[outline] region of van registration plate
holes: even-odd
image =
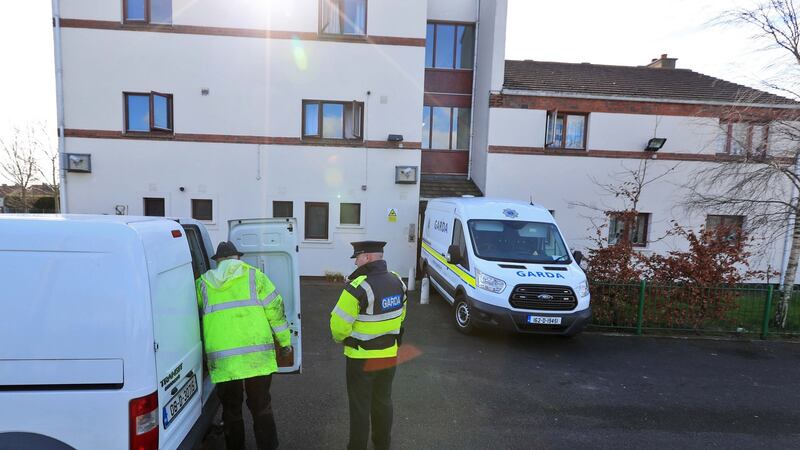
[[[183,386],[170,400],[164,407],[162,415],[165,429],[171,424],[178,414],[182,411],[185,406],[192,398],[197,391],[197,386],[196,375],[192,374],[191,378]]]
[[[530,315],[528,317],[528,323],[531,324],[559,325],[561,324],[561,317],[538,316]]]

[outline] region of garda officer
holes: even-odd
[[[346,360],[346,375],[350,417],[350,433],[348,449],[367,449],[371,421],[372,427],[372,440],[377,450],[389,449],[393,412],[391,394],[392,383],[395,373],[398,350],[406,308],[406,287],[398,274],[387,271],[387,263],[383,259],[383,249],[386,243],[375,241],[353,242],[356,269],[350,276],[331,315],[330,323],[333,339],[338,343],[343,343]]]
[[[247,405],[252,415],[255,438],[259,449],[273,449],[278,447],[277,431],[271,406],[270,388],[271,374],[277,371],[275,335],[278,350],[283,354],[291,352],[289,326],[285,316],[281,297],[268,277],[259,270],[239,260],[242,255],[231,242],[221,242],[213,258],[218,264],[216,269],[208,271],[197,280],[197,294],[202,316],[202,323],[205,351],[211,378],[216,385],[223,409],[224,434],[227,450],[239,450],[245,448],[244,427],[242,415],[243,388],[247,395]]]

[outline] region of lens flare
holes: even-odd
[[[302,41],[297,37],[292,37],[292,50],[294,61],[298,69],[305,71],[308,66],[308,60]]]

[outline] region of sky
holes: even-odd
[[[774,68],[768,68],[775,61],[776,53],[763,50],[764,45],[753,40],[751,31],[732,27],[713,26],[710,22],[724,10],[737,6],[753,5],[751,0],[563,0],[551,2],[536,0],[509,0],[506,45],[506,59],[529,59],[533,60],[622,65],[644,65],[664,53],[677,58],[677,66],[754,87],[760,88],[759,80],[773,76]],[[0,124],[0,136],[6,135],[13,126],[32,121],[46,121],[55,132],[56,114],[53,39],[51,20],[51,0],[0,0]]]

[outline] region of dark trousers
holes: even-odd
[[[372,426],[372,439],[376,450],[389,449],[390,445],[393,410],[391,395],[392,384],[396,369],[396,358],[374,359],[356,359],[346,358],[346,373],[350,420],[350,434],[348,446],[348,450],[361,450],[367,448],[371,422]]]
[[[244,423],[242,413],[243,391],[246,391],[247,397],[246,402],[252,416],[255,439],[259,450],[272,450],[278,447],[276,426],[271,406],[270,386],[271,382],[271,375],[219,383],[215,384],[223,408],[222,415],[226,445],[227,450],[245,450],[245,444]]]

